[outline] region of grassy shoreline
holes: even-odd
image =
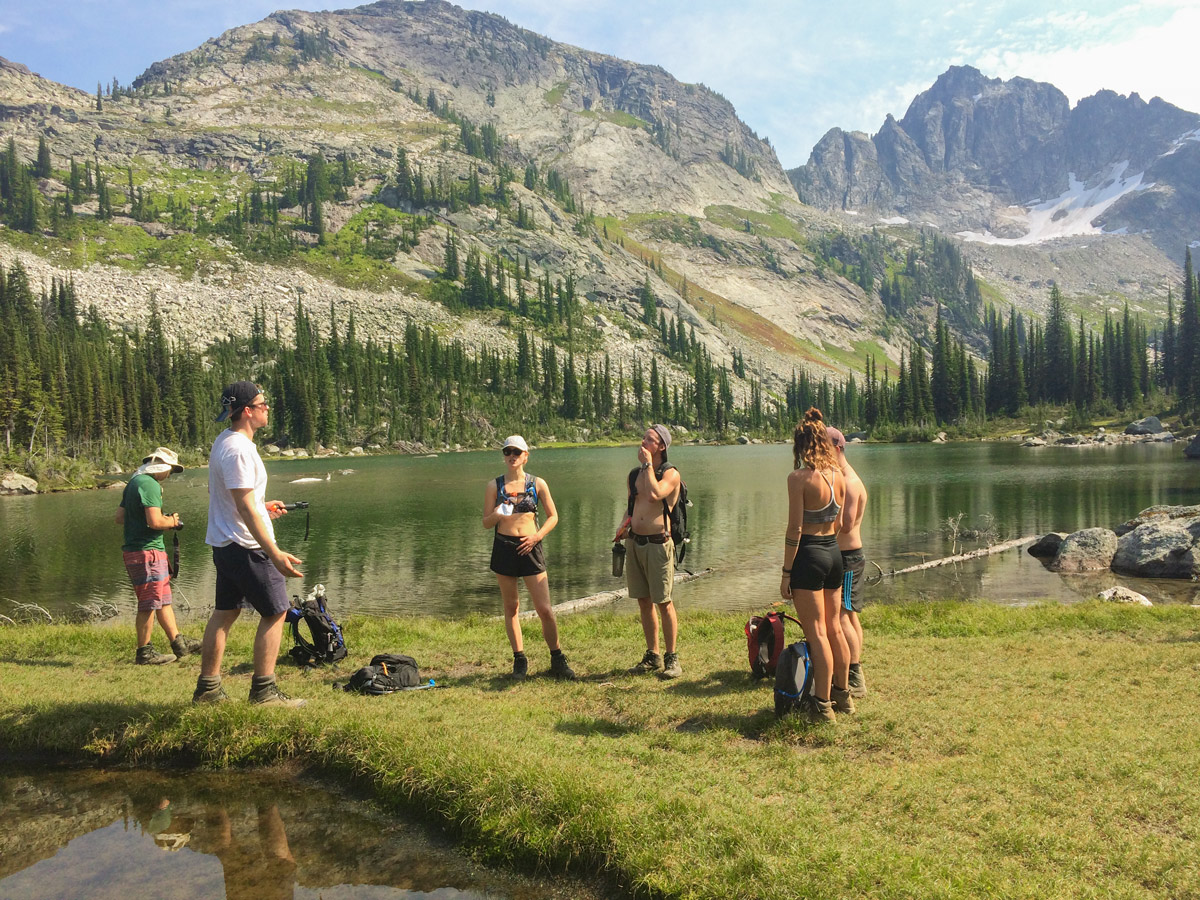
[[[250,708],[244,701],[249,674],[225,677],[235,703],[197,709],[188,702],[199,662],[149,669],[132,666],[132,627],[36,626],[7,629],[0,669],[0,756],[137,766],[174,764],[233,767],[302,763],[329,777],[367,786],[382,805],[417,814],[449,830],[482,859],[529,869],[599,874],[635,894],[667,898],[916,897],[1191,897],[1200,894],[1193,844],[1200,828],[1194,725],[1200,714],[1200,612],[1190,607],[1133,608],[1098,604],[1015,608],[943,603],[868,608],[866,669],[870,692],[855,717],[818,730],[773,720],[770,686],[748,680],[740,615],[683,612],[680,620],[684,678],[674,683],[623,674],[641,653],[636,616],[610,613],[563,618],[563,645],[582,680],[568,685],[537,676],[521,686],[507,683],[508,650],[500,626],[486,619],[353,619],[346,623],[352,652],[342,673],[279,670],[283,689],[310,700],[302,711]],[[444,688],[382,698],[354,697],[330,688],[376,651],[409,652]],[[227,664],[247,661],[252,628],[244,622],[232,637]],[[534,673],[549,661],[535,624],[528,623],[525,640]]]

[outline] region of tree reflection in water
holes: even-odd
[[[0,836],[0,898],[35,900],[71,896],[102,900],[127,900],[130,896],[242,900],[333,898],[340,900],[391,900],[432,895],[442,900],[552,900],[569,897],[598,898],[594,887],[558,878],[551,884],[479,867],[426,829],[383,813],[368,805],[277,774],[140,771],[43,771],[0,777],[0,808],[6,810]]]

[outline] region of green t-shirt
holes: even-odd
[[[148,474],[140,474],[131,478],[125,488],[120,506],[125,509],[123,551],[133,551],[151,549],[166,550],[162,532],[148,527],[146,520],[146,508],[162,508],[162,488],[160,482]]]

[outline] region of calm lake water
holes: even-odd
[[[270,774],[142,771],[46,771],[0,776],[0,801],[6,813],[0,840],[0,899],[17,900],[184,898],[191,900],[477,900],[597,900],[598,889],[566,878],[535,880],[476,865],[435,833],[340,795]]]
[[[305,513],[295,512],[275,523],[279,544],[304,559],[305,580],[288,582],[293,594],[324,582],[336,616],[356,612],[380,615],[500,611],[497,587],[488,566],[492,534],[479,525],[485,482],[503,471],[497,451],[439,455],[435,458],[388,457],[269,462],[270,499],[310,501],[309,539],[305,542]],[[1027,449],[1008,443],[962,443],[945,445],[852,445],[847,452],[869,487],[870,501],[863,531],[868,557],[888,572],[951,553],[944,523],[962,513],[962,527],[981,527],[991,515],[998,540],[1096,526],[1112,527],[1154,504],[1200,504],[1200,464],[1184,459],[1179,445],[1146,444],[1105,447]],[[714,574],[676,588],[679,607],[750,610],[776,600],[791,445],[678,447],[670,454],[690,486],[693,541],[685,566],[714,568]],[[81,602],[111,602],[130,615],[136,605],[121,562],[121,531],[111,519],[121,496],[113,490],[0,499],[0,613],[9,613],[14,602],[35,602],[62,616]],[[625,474],[636,461],[636,448],[533,450],[529,470],[547,480],[560,512],[560,525],[546,540],[552,596],[556,604],[622,585],[610,572],[610,541],[625,504]],[[1071,601],[1120,581],[1110,574],[1080,580],[1053,575],[1022,551],[1010,551],[980,561],[882,581],[868,596],[882,602],[902,597],[951,597],[1009,603],[1044,598]],[[165,486],[165,511],[179,511],[185,524],[176,597],[200,616],[210,606],[215,581],[210,552],[203,542],[207,510],[207,471],[199,468],[171,478]],[[1178,582],[1128,580],[1154,600],[1190,601],[1196,587]],[[294,478],[330,479],[292,485]]]

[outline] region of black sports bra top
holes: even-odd
[[[803,513],[803,524],[822,524],[836,521],[841,509],[836,500],[832,478],[826,478],[822,473],[822,478],[826,481],[831,493],[830,500],[826,506],[818,510],[811,510],[805,509]]]
[[[505,476],[500,476],[496,479],[497,489],[497,503],[511,502],[513,506],[513,513],[536,513],[538,509],[538,501],[535,477],[526,472],[524,489],[521,493],[514,495],[509,495],[505,488]],[[518,501],[513,496],[521,498]]]

